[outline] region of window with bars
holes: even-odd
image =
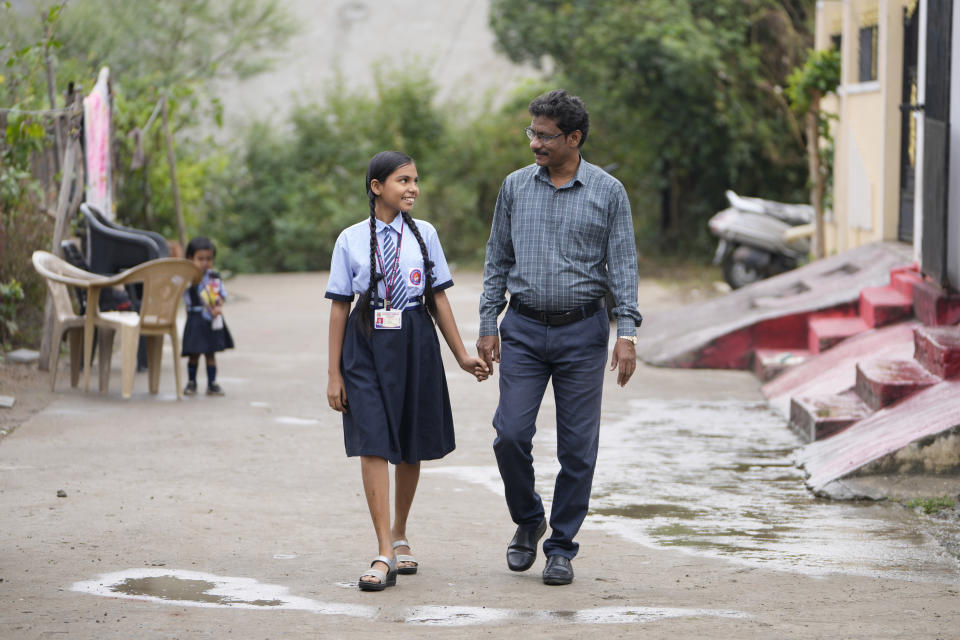
[[[861,26],[858,33],[859,39],[859,54],[858,77],[858,82],[868,82],[877,80],[878,25],[875,25]]]

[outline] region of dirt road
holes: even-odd
[[[233,297],[225,313],[238,348],[219,359],[226,396],[175,399],[169,351],[158,397],[147,394],[145,375],[138,376],[132,400],[120,399],[118,369],[108,396],[68,389],[65,376],[51,400],[0,442],[0,638],[255,638],[494,637],[557,638],[599,633],[611,638],[960,638],[960,577],[943,558],[870,575],[842,568],[818,573],[740,558],[735,547],[725,555],[636,541],[629,519],[620,535],[593,514],[581,534],[574,584],[549,588],[540,583],[541,557],[532,571],[516,575],[505,568],[504,550],[513,528],[498,490],[490,423],[497,396],[496,381],[479,384],[459,372],[446,354],[459,446],[446,460],[425,466],[408,533],[422,570],[383,593],[360,593],[354,583],[376,550],[361,487],[357,460],[344,458],[339,418],[324,405],[327,304],[323,300],[324,274],[241,276],[228,283]],[[763,402],[754,377],[742,372],[675,371],[641,368],[626,389],[617,389],[611,374],[605,390],[604,423],[629,418],[641,402],[673,402],[672,406]],[[479,278],[474,274],[457,274],[450,295],[468,346],[475,340]],[[553,406],[548,398],[542,411],[535,453],[543,478],[550,478]],[[635,504],[665,503],[658,487],[621,486]],[[600,463],[614,469],[616,442],[609,442]],[[729,469],[745,479],[761,464],[753,461]],[[671,293],[652,287],[640,296],[666,301]],[[613,491],[618,478],[606,478],[604,487]],[[835,507],[811,501],[810,509]]]

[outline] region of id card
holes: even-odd
[[[397,310],[375,309],[375,329],[401,329],[402,319],[402,310]]]

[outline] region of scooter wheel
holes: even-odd
[[[765,277],[762,271],[745,261],[736,259],[732,254],[726,257],[723,263],[723,272],[725,281],[734,289],[737,289],[762,279]]]

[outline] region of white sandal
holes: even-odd
[[[405,575],[413,575],[417,573],[418,569],[418,561],[411,555],[402,554],[396,556],[397,563],[410,563],[414,566],[398,566],[397,573]],[[411,547],[408,541],[404,539],[400,539],[393,542],[392,546],[394,550],[402,546]]]
[[[358,584],[359,589],[365,591],[381,591],[396,584],[397,568],[397,558],[390,559],[381,555],[375,558],[371,563],[371,567],[379,561],[388,566],[388,570],[386,573],[378,569],[369,569],[361,575]],[[364,577],[370,577],[377,578],[380,582],[367,581],[363,580]]]

